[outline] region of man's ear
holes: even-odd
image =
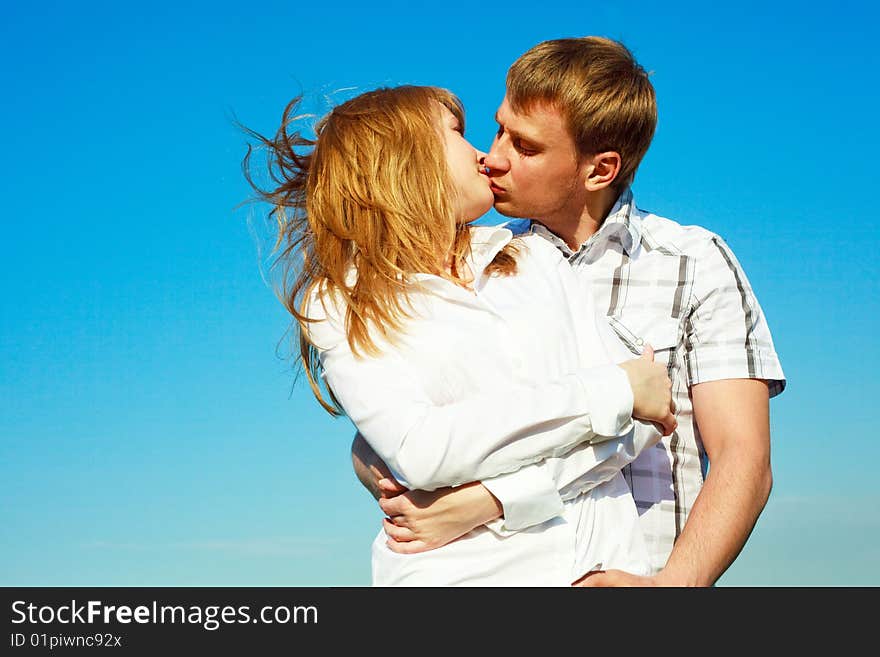
[[[622,163],[620,154],[615,151],[606,151],[589,156],[586,160],[586,170],[585,187],[587,191],[592,192],[598,191],[609,187],[614,181],[620,172]]]

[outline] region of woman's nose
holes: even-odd
[[[488,174],[490,169],[486,164],[487,153],[477,150],[478,162],[480,166],[482,172]]]

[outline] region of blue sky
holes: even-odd
[[[404,83],[444,85],[459,94],[468,109],[468,138],[488,148],[507,67],[520,53],[543,39],[594,34],[622,39],[654,77],[661,123],[633,187],[640,206],[687,224],[700,224],[723,235],[738,255],[765,309],[790,386],[771,406],[775,484],[771,501],[740,558],[721,580],[722,585],[880,585],[880,497],[876,470],[880,455],[874,422],[878,385],[878,259],[871,251],[878,237],[874,204],[878,57],[873,32],[878,10],[842,1],[827,11],[794,3],[738,3],[729,9],[693,4],[546,2],[419,6],[396,1],[374,6],[283,2],[129,4],[85,1],[10,6],[0,27],[3,227],[0,290],[0,555],[3,585],[355,585],[369,583],[369,546],[382,514],[355,481],[349,465],[350,422],[326,416],[277,352],[289,319],[260,274],[268,234],[261,207],[237,207],[250,194],[239,169],[246,142],[232,118],[263,132],[275,131],[285,102],[302,92],[318,112],[332,99],[380,85]]]

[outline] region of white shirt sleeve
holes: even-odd
[[[564,502],[574,498],[611,479],[643,451],[657,443],[661,436],[660,432],[648,423],[636,421],[637,427],[615,440],[579,445],[560,457],[549,458],[537,463],[528,465],[514,472],[496,477],[482,480],[482,484],[502,503],[504,516],[486,525],[500,535],[506,535],[541,523],[561,514]]]
[[[437,405],[428,398],[410,364],[396,351],[388,348],[378,357],[355,356],[349,347],[340,318],[331,314],[324,320],[310,325],[311,340],[319,347],[326,382],[353,423],[402,484],[414,489],[431,490],[444,486],[454,486],[516,470],[526,464],[563,453],[590,439],[626,434],[631,428],[632,396],[624,397],[615,409],[605,404],[605,389],[582,370],[553,381],[511,382],[503,388],[487,390],[450,404]],[[318,304],[313,304],[307,315],[318,318]]]

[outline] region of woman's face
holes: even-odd
[[[444,140],[446,157],[453,185],[457,191],[456,218],[461,223],[467,223],[476,220],[493,206],[494,196],[489,185],[489,179],[483,170],[478,160],[486,155],[478,151],[464,138],[461,125],[453,113],[446,107],[441,105],[441,130]]]

